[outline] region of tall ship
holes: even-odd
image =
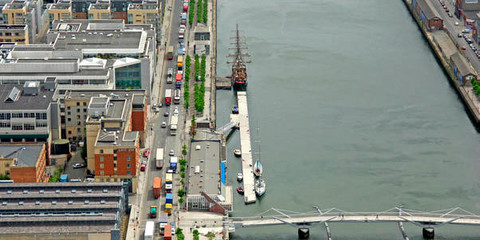
[[[245,44],[244,37],[240,36],[240,35],[237,23],[236,28],[236,35],[231,38],[235,40],[232,42],[233,48],[229,48],[235,52],[229,55],[233,60],[232,62],[227,62],[232,64],[232,73],[231,77],[232,83],[233,88],[238,91],[246,91],[248,80],[246,63],[251,62],[248,60],[244,60],[243,57],[250,57],[249,53],[245,53],[242,51],[246,49]]]

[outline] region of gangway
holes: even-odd
[[[226,135],[224,134],[227,133],[232,129],[235,128],[238,124],[237,122],[233,121],[232,121],[219,128],[220,129],[216,129],[218,130],[214,133]]]
[[[409,240],[403,227],[403,223],[411,223],[418,227],[422,228],[423,237],[427,239],[434,239],[434,227],[440,227],[448,224],[461,225],[480,225],[480,216],[459,208],[459,207],[428,212],[409,209],[405,209],[402,207],[397,207],[379,212],[351,212],[345,211],[335,208],[326,209],[322,210],[314,206],[315,211],[305,212],[299,212],[277,209],[273,208],[255,216],[245,217],[229,217],[224,224],[230,228],[234,232],[235,228],[256,227],[286,224],[297,228],[299,237],[304,239],[309,237],[309,228],[315,225],[321,224],[325,225],[328,239],[332,239],[328,223],[379,223],[392,222],[397,223],[404,239]]]

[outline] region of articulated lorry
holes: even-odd
[[[159,198],[161,194],[162,188],[161,189],[162,184],[162,180],[161,177],[156,177],[154,178],[153,189],[153,195],[155,199]]]

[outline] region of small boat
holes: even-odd
[[[259,160],[257,160],[254,166],[254,174],[256,177],[260,177],[263,171],[263,168]]]
[[[234,151],[234,155],[237,157],[241,157],[241,150],[239,149],[235,149]]]
[[[242,173],[238,173],[237,176],[237,181],[241,182],[243,179],[243,174]]]
[[[238,193],[243,195],[244,193],[244,188],[242,187],[237,187],[236,189]]]
[[[260,197],[261,196],[263,196],[266,190],[266,185],[264,180],[260,177],[256,182],[255,187],[255,191],[256,195]]]
[[[238,107],[237,106],[233,106],[232,109],[232,114],[238,114],[239,112]]]

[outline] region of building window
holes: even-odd
[[[11,165],[9,163],[5,163],[5,167],[9,167]]]
[[[114,163],[114,168],[118,167],[117,166],[117,163]]]
[[[114,157],[114,161],[117,161],[117,157],[115,155]]]
[[[23,124],[19,123],[13,123],[12,126],[12,130],[23,130]]]
[[[12,113],[12,118],[23,118],[23,114],[21,113]]]
[[[86,113],[87,111],[87,109],[83,109],[83,112]]]
[[[67,121],[70,122],[71,122],[71,118],[68,118]]]
[[[127,175],[131,175],[131,171],[127,171]]]
[[[24,130],[34,130],[35,128],[35,126],[34,125],[29,123],[25,123],[24,126]]]
[[[70,131],[68,131],[68,134],[71,135],[73,133]]]
[[[114,170],[114,175],[117,175],[117,170]]]
[[[39,128],[43,128],[47,127],[47,122],[38,122],[37,120],[36,125],[36,127]]]
[[[129,162],[127,165],[127,168],[131,168],[131,164]]]
[[[70,110],[68,113],[67,111],[67,115],[71,115],[71,114]]]
[[[103,176],[104,176],[104,171],[100,171],[100,175]]]
[[[100,165],[100,169],[104,169],[104,164],[102,162]]]
[[[100,161],[103,162],[104,161],[104,157],[102,156],[100,156]]]
[[[81,112],[80,111],[79,107],[78,109],[77,107],[77,113]]]
[[[76,105],[79,106],[80,106],[80,102],[77,102]]]
[[[0,128],[10,128],[11,127],[10,122],[0,122]]]
[[[24,113],[24,118],[35,118],[35,113]]]
[[[87,102],[83,102],[83,106],[87,106]]]
[[[11,118],[11,114],[9,113],[0,113],[0,120],[9,120]]]
[[[101,149],[98,151],[103,154],[105,152],[103,151],[105,150]]]
[[[69,106],[68,105],[67,110],[70,110],[72,108]]]
[[[81,128],[77,128],[77,133],[81,133]]]
[[[36,113],[35,116],[36,114],[35,118],[38,119],[42,119],[46,120],[47,118],[47,113]]]
[[[77,115],[77,119],[80,119],[80,115]]]
[[[129,156],[127,156],[126,159],[127,161],[131,161],[131,157]]]

